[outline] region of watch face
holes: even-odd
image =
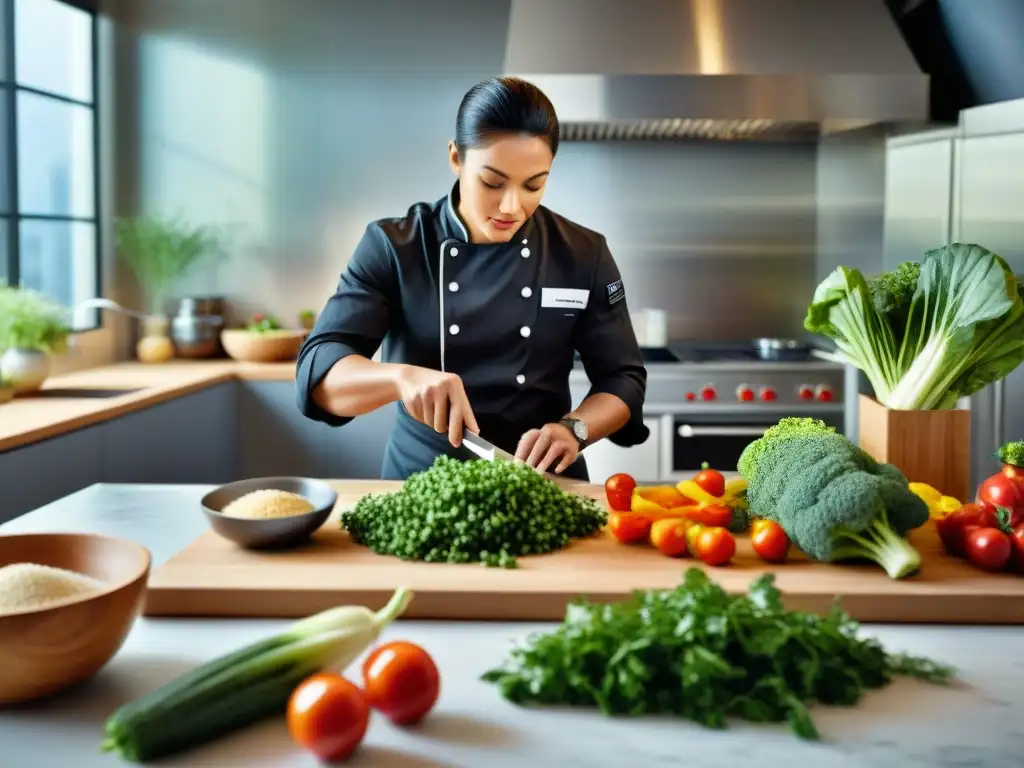
[[[582,441],[586,441],[588,436],[588,429],[585,423],[581,421],[576,421],[573,425],[573,430],[577,438]]]

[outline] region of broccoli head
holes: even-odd
[[[776,520],[799,549],[822,562],[864,558],[876,562],[893,578],[903,578],[920,567],[920,555],[903,537],[906,532],[927,522],[929,507],[909,489],[907,480],[895,466],[880,463],[829,426],[815,419],[784,419],[745,449],[739,463],[740,472],[748,480],[747,497],[752,516]]]
[[[1016,467],[1024,467],[1024,440],[1010,441],[1001,446],[997,454],[1000,461],[1004,464]]]

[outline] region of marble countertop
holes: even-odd
[[[958,667],[962,683],[947,689],[903,680],[867,696],[857,709],[816,709],[813,714],[825,741],[813,745],[796,740],[785,728],[736,724],[727,731],[709,731],[686,721],[659,718],[609,719],[590,711],[519,709],[501,699],[492,687],[479,681],[481,671],[500,663],[512,642],[546,626],[535,624],[398,621],[385,630],[381,639],[408,639],[423,645],[434,655],[442,672],[442,693],[436,710],[418,730],[402,731],[375,717],[353,766],[407,768],[604,768],[687,766],[740,768],[782,765],[822,768],[1008,768],[1022,765],[1024,692],[1024,627],[954,627],[868,626],[864,632],[877,636],[891,649],[929,656]],[[122,764],[97,750],[104,718],[120,704],[213,657],[279,628],[285,621],[139,619],[121,652],[90,683],[48,702],[0,711],[0,765],[4,768],[98,768]],[[205,528],[197,503],[207,486],[95,485],[0,527],[0,533],[51,531],[95,532],[135,539],[150,548],[157,566],[185,546]],[[218,768],[288,768],[318,764],[292,745],[282,722],[269,722],[160,764]]]

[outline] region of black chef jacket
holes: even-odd
[[[649,434],[641,419],[647,376],[629,316],[622,279],[604,237],[540,206],[507,244],[473,244],[457,212],[457,183],[449,195],[432,204],[414,204],[405,216],[370,222],[350,261],[299,354],[297,365],[297,402],[304,416],[337,427],[352,420],[325,412],[313,402],[312,392],[335,363],[353,353],[371,359],[383,342],[382,359],[459,374],[484,438],[512,454],[524,432],[561,419],[572,407],[568,378],[578,351],[594,393],[610,393],[622,399],[630,409],[630,423],[608,438],[622,447],[643,443]],[[472,459],[468,448],[453,449],[446,436],[415,420],[399,402],[398,417],[387,446],[381,474],[384,479],[402,479],[429,466],[439,453]],[[563,474],[587,480],[584,454]]]

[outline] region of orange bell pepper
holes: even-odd
[[[608,529],[619,542],[626,543],[634,543],[647,540],[653,521],[649,518],[638,514],[618,512],[611,512],[608,518]]]

